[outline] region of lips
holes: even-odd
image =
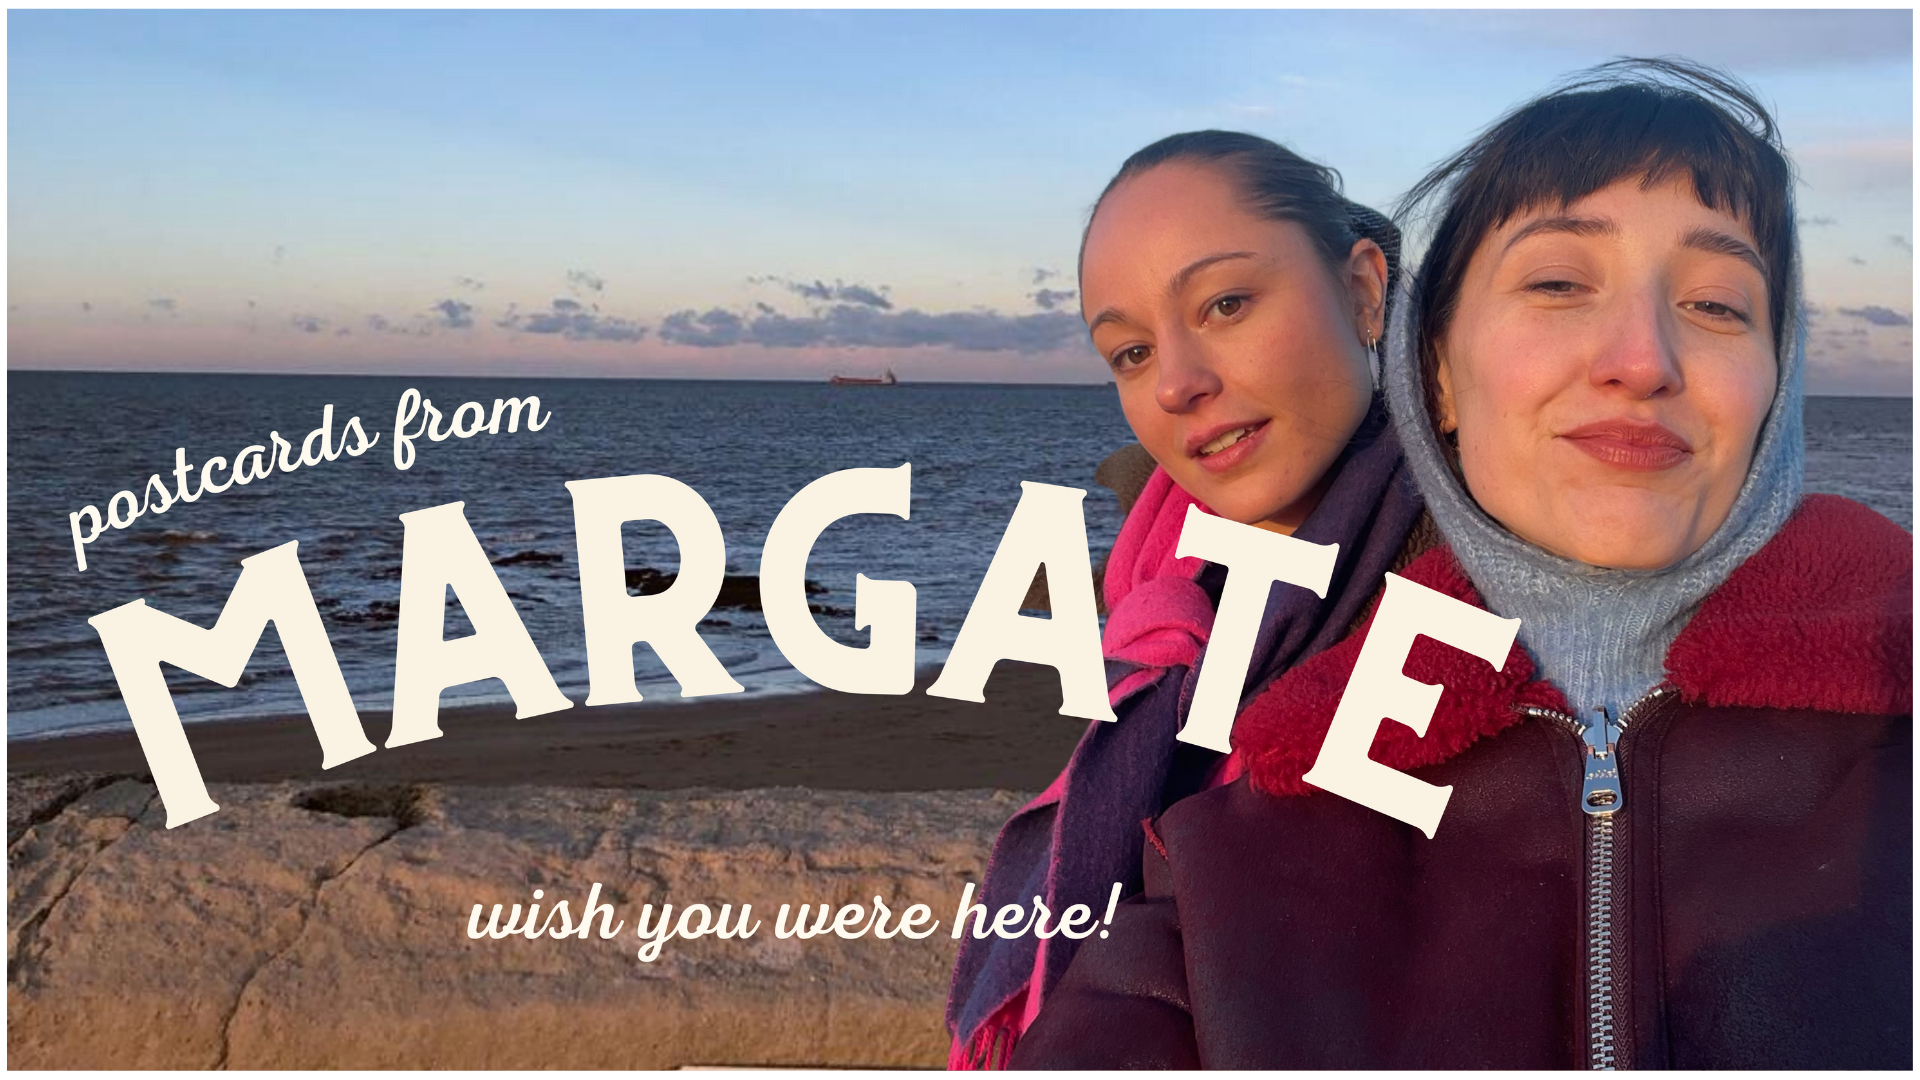
[[[1267,419],[1226,422],[1193,434],[1188,439],[1186,449],[1189,457],[1194,458],[1202,468],[1215,472],[1228,470],[1250,456],[1261,441],[1270,423]]]
[[[1217,453],[1266,425],[1267,420],[1243,420],[1223,423],[1189,436],[1186,445],[1187,455],[1194,457],[1205,457]]]
[[[1616,419],[1591,423],[1562,433],[1559,437],[1601,462],[1633,471],[1659,471],[1675,467],[1691,459],[1694,449],[1684,438],[1659,424]]]

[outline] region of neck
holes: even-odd
[[[1313,487],[1293,502],[1271,517],[1254,523],[1256,527],[1286,535],[1291,536],[1312,513],[1322,500],[1330,487],[1341,462],[1337,461],[1315,482]]]

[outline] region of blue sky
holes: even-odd
[[[9,17],[9,367],[789,377],[894,365],[906,379],[1102,380],[1070,298],[1077,240],[1090,202],[1125,155],[1164,134],[1209,126],[1256,131],[1342,170],[1351,196],[1382,206],[1486,123],[1567,72],[1620,55],[1677,53],[1728,67],[1771,101],[1801,172],[1814,390],[1911,392],[1912,13],[1620,11],[1588,12],[12,12]]]

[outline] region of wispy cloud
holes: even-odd
[[[1807,348],[1809,391],[1821,393],[1903,394],[1910,392],[1912,381],[1911,320],[1906,314],[1879,306],[1825,308],[1809,304]]]
[[[596,305],[585,305],[578,301],[564,297],[554,299],[547,311],[523,312],[511,305],[507,312],[495,325],[514,332],[541,335],[556,335],[573,341],[638,342],[648,334],[648,328],[634,320],[602,314]]]
[[[290,324],[303,333],[312,334],[318,334],[323,332],[329,327],[329,321],[318,316],[303,314],[295,314],[289,318]]]
[[[750,277],[749,282],[754,284],[769,283],[776,284],[812,303],[846,303],[871,307],[884,311],[893,309],[893,304],[886,294],[892,290],[888,285],[872,287],[857,283],[849,284],[839,279],[830,285],[819,279],[811,281],[797,281],[769,275],[762,277]]]
[[[659,339],[672,344],[702,347],[724,347],[741,343],[748,324],[740,314],[714,307],[703,313],[685,310],[668,315],[659,326]],[[766,321],[785,317],[762,315],[758,321]],[[814,342],[794,342],[793,344],[811,344]]]
[[[1840,307],[1836,309],[1838,313],[1865,321],[1874,326],[1881,327],[1907,327],[1913,324],[1910,316],[1880,305],[1865,305],[1857,308]]]
[[[397,323],[378,313],[366,315],[365,322],[367,328],[377,333],[419,337],[428,335],[430,332],[426,325]]]
[[[1045,311],[1054,311],[1058,306],[1077,299],[1077,290],[1055,290],[1042,288],[1029,295],[1035,304]]]
[[[598,275],[587,270],[567,270],[566,279],[570,287],[577,291],[588,291],[597,293],[604,291],[606,283],[604,279]]]
[[[452,278],[453,284],[457,287],[473,291],[478,291],[485,288],[484,282],[471,277],[462,275]]]
[[[1903,252],[1909,255],[1913,254],[1913,246],[1910,240],[1906,237],[1902,235],[1891,235],[1889,238],[1890,243]]]
[[[441,300],[432,306],[432,311],[438,314],[444,327],[452,329],[465,329],[473,326],[473,305],[459,300],[449,298]]]
[[[1909,11],[1784,10],[1710,11],[1613,9],[1601,11],[1504,10],[1496,12],[1428,12],[1414,17],[1431,24],[1509,40],[1524,46],[1544,47],[1587,56],[1678,54],[1744,71],[1802,69],[1912,57],[1912,20]]]
[[[147,300],[147,305],[152,308],[163,312],[169,315],[177,315],[179,310],[177,302],[174,298],[162,297]]]
[[[751,318],[717,306],[701,312],[690,309],[670,314],[658,327],[661,342],[696,347],[755,345],[772,348],[821,346],[897,348],[948,347],[966,351],[1008,351],[1031,355],[1078,343],[1085,333],[1078,316],[1054,312],[1013,316],[988,310],[930,313],[914,309],[887,311],[864,305],[840,303],[801,317],[761,311]]]

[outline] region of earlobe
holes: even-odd
[[[1377,340],[1385,335],[1384,321],[1385,301],[1387,289],[1387,267],[1385,254],[1376,242],[1370,239],[1363,238],[1356,241],[1350,253],[1349,269],[1352,292],[1356,300],[1356,311],[1361,337]]]
[[[1444,434],[1451,434],[1457,430],[1458,425],[1455,413],[1450,366],[1447,360],[1443,356],[1436,367],[1436,382],[1438,387],[1437,404],[1439,415],[1437,419],[1439,430]]]

